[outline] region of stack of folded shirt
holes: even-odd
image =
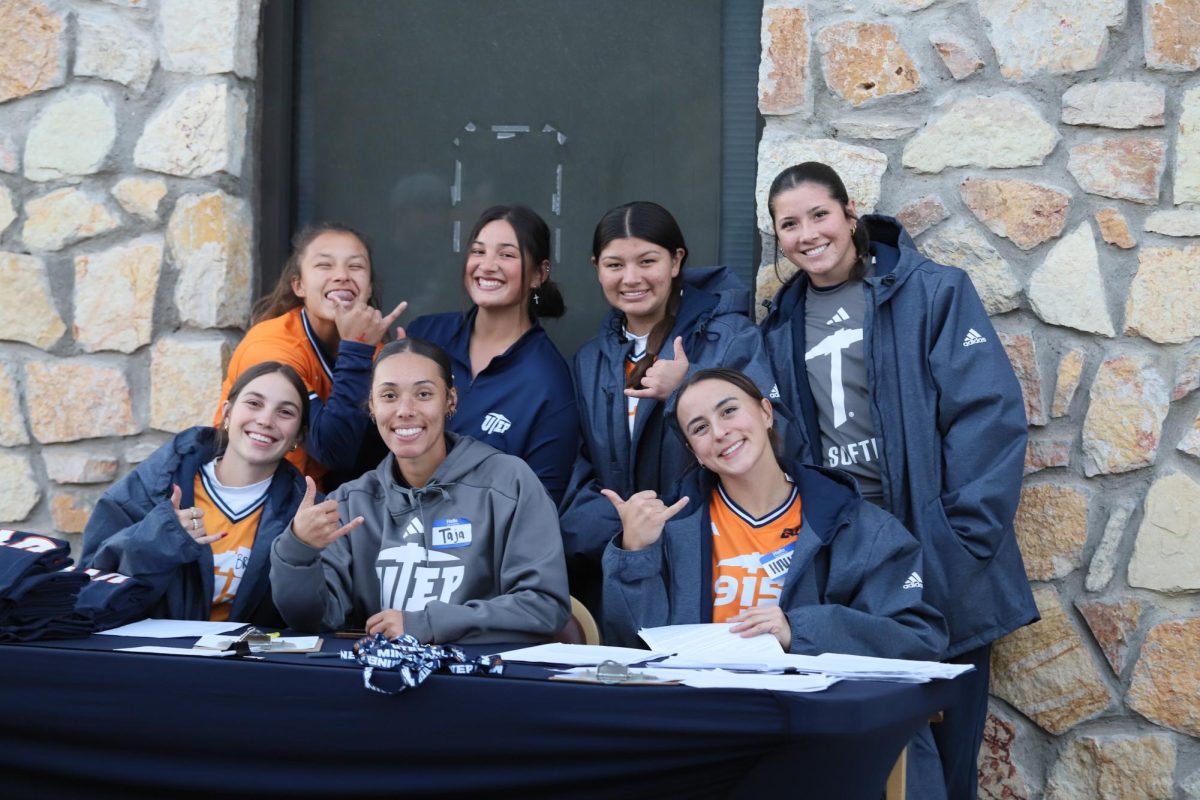
[[[61,571],[71,564],[68,543],[44,535],[0,529],[0,641],[26,641],[45,638],[62,638],[86,636],[92,631],[90,626],[71,619],[78,595],[89,580],[86,574]]]
[[[150,595],[152,587],[142,580],[114,572],[105,572],[94,569],[86,569],[79,573],[91,578],[79,594],[72,617],[87,623],[91,631],[103,631],[145,618],[153,599]]]

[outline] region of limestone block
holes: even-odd
[[[1177,365],[1175,383],[1171,396],[1172,402],[1182,399],[1200,386],[1200,346],[1181,355]]]
[[[208,336],[199,339],[194,335],[180,334],[160,338],[155,342],[151,356],[151,426],[156,429],[175,433],[195,425],[210,425],[221,393],[221,386],[231,353],[228,342],[224,338]]]
[[[1162,141],[1148,138],[1126,138],[1122,139],[1103,139],[1073,147],[1069,150],[1068,169],[1085,192],[1115,199],[1124,199],[1146,204],[1158,203],[1160,184],[1165,165],[1165,146]]]
[[[32,464],[28,457],[16,453],[0,451],[0,485],[5,487],[4,492],[0,492],[0,523],[13,523],[25,520],[40,500],[41,492],[34,475]]]
[[[1059,363],[1051,416],[1056,418],[1066,416],[1069,412],[1070,405],[1078,388],[1085,360],[1085,355],[1083,351],[1078,349],[1071,349],[1062,356]]]
[[[62,85],[65,81],[68,43],[66,28],[66,15],[59,4],[37,0],[4,0],[0,5],[0,31],[4,31],[4,47],[0,49],[0,103]]]
[[[1141,127],[1158,127],[1164,125],[1165,91],[1162,86],[1131,81],[1101,81],[1101,82],[1073,85],[1064,92],[1062,99],[1062,119],[1064,123],[1075,125],[1091,125],[1122,129],[1131,129]]]
[[[158,206],[168,190],[164,181],[160,179],[125,178],[118,182],[110,192],[127,212],[152,222],[158,221]]]
[[[758,90],[760,112],[765,115],[785,115],[803,111],[811,106],[811,81],[809,69],[809,53],[808,16],[806,7],[770,6],[763,9],[761,32],[761,54]]]
[[[1146,497],[1143,519],[1138,532],[1129,566],[1129,582],[1131,586],[1153,589],[1162,592],[1182,592],[1200,590],[1200,513],[1200,485],[1182,473],[1170,473],[1154,481]]]
[[[116,13],[104,11],[91,10],[80,12],[77,18],[78,34],[74,71],[76,76],[91,76],[123,84],[140,93],[144,91],[157,60],[157,47],[152,37],[130,21]]]
[[[1028,250],[1059,235],[1065,226],[1066,214],[1070,200],[1070,194],[1054,188],[1020,180],[966,178],[959,187],[964,202],[974,215],[994,233],[1010,239],[1021,249]]]
[[[993,647],[991,665],[992,675],[991,694],[1008,702],[1049,733],[1061,734],[1078,724],[1101,714],[1112,704],[1112,698],[1097,666],[1091,658],[1079,634],[1063,610],[1057,591],[1052,586],[1034,588],[1034,597],[1041,616],[1040,621],[1019,629],[998,640]]]
[[[1200,769],[1182,780],[1180,786],[1183,792],[1182,796],[1183,800],[1200,800]]]
[[[1044,73],[1065,74],[1080,72],[1096,67],[1107,48],[1109,30],[1118,30],[1125,24],[1125,0],[1057,0],[1051,3],[1032,3],[1021,0],[978,0],[977,6],[1004,77],[1013,80],[1025,80]]]
[[[244,91],[226,79],[213,78],[196,81],[188,85],[157,109],[147,124],[135,147],[134,160],[139,168],[185,177],[198,177],[224,172],[237,177],[241,175],[246,135],[247,103]]]
[[[910,140],[903,150],[902,165],[919,173],[936,173],[950,167],[1004,168],[1040,165],[1055,147],[1060,137],[1055,127],[1044,120],[1034,106],[1016,94],[1003,93],[992,96],[974,96],[954,101]]]
[[[14,174],[19,171],[19,151],[13,137],[6,133],[0,132],[0,172]]]
[[[1128,707],[1156,724],[1195,737],[1200,736],[1200,618],[1164,622],[1154,627],[1148,632],[1133,672],[1131,684],[1126,696]]]
[[[1176,163],[1174,173],[1174,204],[1193,203],[1200,203],[1200,87],[1184,92],[1182,100],[1175,147]]]
[[[939,263],[960,268],[968,272],[989,316],[999,314],[1018,308],[1021,286],[1015,273],[1006,261],[978,230],[962,223],[956,222],[940,228],[921,241],[920,249],[926,256]]]
[[[233,72],[244,78],[254,78],[257,61],[256,49],[260,0],[207,0],[203,3],[192,0],[160,0],[158,18],[161,34],[163,67],[169,71],[202,74]]]
[[[138,442],[127,448],[125,452],[125,461],[131,465],[136,465],[144,461],[157,450],[169,441],[169,437],[160,439],[152,436],[149,440]]]
[[[1048,323],[1111,337],[1115,336],[1115,330],[1109,312],[1093,234],[1090,224],[1084,222],[1055,244],[1031,277],[1028,290],[1031,306],[1039,318]]]
[[[1087,797],[1096,800],[1173,800],[1173,776],[1176,763],[1176,749],[1170,737],[1164,735],[1118,736],[1083,736],[1069,742],[1052,770],[1046,787],[1045,800],[1074,800]]]
[[[1046,425],[1048,418],[1042,396],[1042,384],[1037,360],[1035,344],[1031,333],[1010,334],[1001,332],[999,338],[1005,349],[1021,387],[1028,424],[1035,426]]]
[[[888,96],[910,94],[918,90],[921,84],[921,78],[909,55],[900,43],[897,27],[887,24],[849,20],[831,25],[821,30],[816,39],[821,58],[825,81],[828,87],[851,105],[858,106],[872,99]]]
[[[994,712],[990,712],[985,721],[983,740],[978,759],[979,786],[978,793],[979,800],[1031,800],[1032,796],[1014,754],[1019,745],[1019,734],[1016,724]]]
[[[1200,69],[1200,0],[1144,0],[1143,11],[1143,39],[1146,63],[1149,68],[1175,72],[1191,71]]]
[[[939,0],[874,0],[872,7],[884,13],[902,13],[919,11],[932,5]]]
[[[1152,212],[1146,219],[1144,223],[1145,231],[1173,237],[1200,237],[1200,211],[1189,209],[1177,209]]]
[[[1063,467],[1069,466],[1071,442],[1066,440],[1028,440],[1023,474],[1028,475],[1048,468]]]
[[[1114,674],[1119,677],[1124,667],[1128,653],[1130,642],[1136,631],[1145,604],[1136,598],[1126,598],[1089,601],[1076,600],[1076,605],[1113,670]]]
[[[1118,209],[1114,207],[1107,207],[1098,210],[1095,214],[1095,218],[1100,229],[1101,235],[1106,243],[1125,249],[1136,247],[1136,242],[1131,235],[1127,221]]]
[[[0,447],[10,447],[28,444],[30,440],[26,428],[25,419],[20,406],[20,393],[14,370],[7,364],[0,361]]]
[[[98,253],[80,254],[75,257],[74,314],[73,335],[85,351],[114,350],[129,353],[151,342],[155,299],[163,257],[163,238],[159,235],[147,235]]]
[[[54,495],[51,499],[50,507],[53,523],[56,530],[63,533],[82,533],[95,506],[71,494],[62,493]]]
[[[955,80],[963,80],[978,70],[983,68],[985,64],[974,41],[957,30],[939,28],[932,31],[929,36],[930,42]]]
[[[1181,248],[1142,247],[1139,251],[1139,266],[1130,288],[1126,309],[1126,322],[1125,333],[1143,336],[1159,343],[1182,343],[1200,335],[1200,244]]]
[[[167,240],[172,260],[180,271],[175,290],[175,302],[183,322],[198,327],[243,327],[248,323],[251,295],[252,257],[251,213],[245,200],[218,191],[201,195],[185,195],[177,201],[168,223]]]
[[[1064,577],[1080,567],[1083,548],[1086,543],[1088,524],[1088,497],[1084,492],[1071,486],[1054,484],[1038,484],[1023,486],[1014,525],[1028,576],[1032,580],[1050,580]]]
[[[20,287],[20,291],[0,291],[0,340],[21,341],[46,350],[56,342],[67,329],[53,302],[46,266],[40,258],[14,253],[0,252],[0,287]]]
[[[1178,450],[1196,458],[1200,458],[1200,415],[1199,413],[1193,422],[1192,426],[1181,439],[1177,446]]]
[[[929,195],[906,204],[897,212],[896,217],[912,237],[917,237],[934,225],[948,218],[949,213],[938,197]]]
[[[24,364],[26,399],[33,434],[36,440],[44,444],[103,437],[133,435],[141,429],[133,419],[128,382],[121,371],[90,358],[47,361],[31,361]]]
[[[833,124],[837,136],[841,138],[888,140],[898,139],[907,137],[919,128],[920,124],[900,118],[874,117],[856,115],[849,118],[835,120]]]
[[[1154,463],[1165,417],[1169,406],[1168,389],[1153,360],[1144,356],[1122,356],[1104,361],[1100,366],[1091,388],[1089,407],[1084,423],[1082,443],[1085,475],[1090,476],[1131,471]]]
[[[1102,539],[1094,553],[1085,584],[1086,589],[1090,592],[1101,592],[1109,583],[1115,573],[1118,557],[1118,550],[1124,529],[1132,514],[1134,508],[1130,505],[1118,505],[1110,515]]]
[[[777,175],[786,168],[807,161],[819,161],[828,164],[836,170],[843,181],[860,214],[873,212],[880,196],[882,177],[887,167],[887,156],[872,148],[846,144],[830,139],[810,139],[798,137],[768,122],[758,149],[758,170],[756,192],[757,204],[757,222],[761,231],[772,232],[773,228],[767,204],[769,187]]]
[[[93,174],[101,169],[115,142],[117,131],[115,114],[105,94],[95,89],[70,90],[55,97],[34,119],[26,140],[23,160],[26,179],[37,181],[51,181],[67,177]]]
[[[0,183],[0,236],[17,217],[17,213],[14,207],[12,194],[6,186]]]
[[[59,484],[88,484],[105,483],[115,479],[119,470],[119,462],[116,458],[106,453],[74,446],[64,445],[43,448],[42,456],[49,478]]]
[[[25,208],[25,220],[22,230],[23,241],[31,249],[37,251],[57,251],[69,244],[105,233],[119,227],[120,223],[116,214],[103,199],[77,188],[63,188],[27,201]]]

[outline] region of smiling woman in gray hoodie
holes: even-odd
[[[470,438],[445,432],[445,423],[457,404],[449,360],[438,346],[412,338],[388,343],[375,360],[370,397],[371,415],[390,453],[376,470],[338,488],[325,502],[315,504],[312,484],[289,530],[277,538],[271,554],[271,582],[276,605],[289,625],[301,631],[327,630],[352,625],[393,637],[407,632],[423,642],[489,643],[549,640],[570,616],[566,573],[556,511],[537,476],[523,461]]]

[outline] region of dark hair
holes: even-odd
[[[411,337],[392,341],[388,343],[379,351],[374,359],[371,376],[371,384],[374,384],[375,374],[380,363],[392,356],[404,353],[411,353],[428,358],[436,363],[448,389],[452,389],[454,385],[451,359],[441,347],[427,340]]]
[[[217,427],[216,440],[216,452],[222,452],[228,447],[228,433],[226,427],[231,409],[244,389],[253,381],[262,376],[275,373],[282,375],[296,391],[300,399],[300,426],[298,430],[297,443],[302,441],[308,430],[310,411],[309,392],[302,379],[293,367],[273,360],[255,364],[243,371],[233,383],[226,399],[228,406],[222,416],[222,423]]]
[[[371,306],[378,307],[378,283],[374,274],[373,259],[370,243],[364,235],[355,229],[341,222],[327,221],[305,227],[296,233],[291,240],[292,251],[285,263],[274,289],[255,303],[252,318],[252,324],[277,317],[303,305],[303,300],[295,294],[292,285],[301,275],[300,263],[306,250],[315,239],[326,233],[338,233],[351,235],[357,238],[367,252],[368,264],[371,268],[371,292],[368,301]]]
[[[467,241],[474,242],[484,227],[494,221],[505,221],[511,225],[516,235],[521,259],[521,283],[522,293],[526,298],[526,310],[531,321],[541,318],[559,318],[565,314],[566,308],[560,288],[549,276],[534,290],[530,291],[529,278],[531,270],[540,270],[540,264],[550,261],[550,232],[546,223],[534,210],[522,205],[498,205],[486,209],[476,222]]]
[[[756,384],[745,374],[735,369],[722,367],[701,369],[686,378],[677,390],[674,422],[687,445],[687,435],[682,421],[678,418],[680,403],[685,392],[697,383],[708,380],[716,380],[730,384],[750,397],[759,406],[765,398]],[[768,433],[768,438],[777,457],[782,441],[773,426]]]
[[[635,201],[612,209],[601,218],[594,232],[592,250],[594,259],[598,260],[603,249],[614,240],[629,238],[641,239],[667,250],[672,259],[678,250],[683,249],[680,273],[672,279],[664,319],[654,326],[648,337],[646,356],[638,361],[625,381],[627,387],[640,389],[642,379],[662,348],[675,324],[683,282],[682,270],[687,258],[687,247],[682,233],[674,217],[661,205],[648,201]]]
[[[773,181],[768,192],[768,208],[774,228],[775,218],[774,200],[780,194],[807,183],[818,185],[826,189],[831,197],[838,202],[847,218],[856,221],[852,239],[856,252],[856,261],[850,273],[851,279],[861,279],[865,273],[870,241],[866,227],[849,208],[850,199],[843,181],[833,168],[821,162],[810,161],[791,166],[780,172]],[[776,236],[774,265],[777,271],[780,253]]]

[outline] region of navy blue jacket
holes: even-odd
[[[599,491],[607,487],[625,498],[638,491],[651,490],[662,493],[671,490],[695,460],[675,426],[668,421],[666,403],[644,398],[637,406],[632,438],[629,433],[625,388],[625,366],[632,344],[623,334],[623,315],[613,308],[603,320],[598,335],[584,344],[574,357],[573,372],[583,437],[567,491],[559,510],[573,593],[593,608],[598,605],[599,561],[606,545],[622,529],[615,508]],[[724,267],[683,269],[684,288],[676,323],[658,358],[673,358],[673,340],[682,335],[690,373],[708,367],[727,367],[742,370],[767,397],[772,395],[774,382],[761,334],[748,317],[750,295],[738,279]],[[789,426],[787,413],[777,408],[775,427],[787,442],[797,426]]]
[[[945,614],[949,631],[948,658],[970,651],[1038,618],[1013,528],[1022,479],[1027,433],[1023,399],[1010,362],[968,276],[961,270],[936,264],[918,252],[909,234],[892,218],[868,214],[861,221],[868,226],[875,262],[874,275],[863,282],[867,298],[864,337],[871,413],[882,454],[880,463],[885,507],[919,538],[925,555],[927,596]],[[802,272],[779,291],[762,326],[782,399],[804,422],[810,442],[820,442],[815,407],[804,363],[806,276]]]
[[[181,509],[194,505],[194,481],[202,466],[216,457],[216,429],[197,427],[182,431],[104,493],[87,523],[83,536],[82,566],[134,576],[152,585],[145,616],[206,621],[211,616],[214,578],[211,546],[198,544],[179,523],[170,501],[173,483],[181,488]],[[269,560],[272,541],[289,526],[305,492],[305,485],[298,471],[287,460],[281,461],[269,489],[246,570],[231,608],[230,619],[282,627],[282,619],[273,605],[269,583]]]
[[[841,471],[793,463],[784,468],[798,486],[802,509],[802,525],[778,603],[789,620],[792,636],[790,652],[812,655],[828,652],[927,660],[940,659],[947,641],[944,617],[924,598],[921,581],[913,578],[924,574],[921,549],[915,538],[891,515],[861,498],[853,478]],[[638,647],[637,631],[643,627],[713,621],[712,531],[708,505],[717,480],[711,471],[696,468],[681,484],[678,494],[688,496],[687,516],[670,519],[658,541],[641,551],[624,551],[617,536],[608,544],[603,557],[605,642]]]
[[[533,470],[557,504],[562,498],[579,445],[579,422],[569,366],[543,328],[536,323],[504,353],[492,359],[488,366],[473,379],[470,361],[470,339],[478,309],[474,308],[464,314],[455,312],[421,316],[406,327],[407,335],[428,340],[442,347],[451,358],[458,399],[457,410],[446,426],[449,431],[477,439],[507,454],[522,458]]]

